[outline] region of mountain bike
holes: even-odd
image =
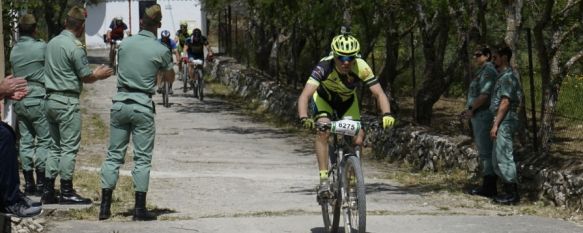
[[[203,101],[204,97],[204,87],[203,66],[203,60],[201,59],[194,59],[190,61],[193,63],[195,69],[194,72],[193,89],[193,93],[194,97],[198,97],[200,99],[199,100]]]
[[[349,233],[362,233],[366,232],[366,199],[364,178],[360,161],[360,156],[361,150],[359,146],[352,146],[352,136],[356,135],[361,129],[360,122],[346,119],[327,123],[316,123],[317,130],[322,131],[329,131],[332,135],[332,142],[329,147],[329,152],[330,164],[329,168],[330,190],[329,195],[322,197],[318,195],[317,200],[321,207],[325,230],[330,233],[338,231],[340,215],[342,213],[344,224],[344,232]]]

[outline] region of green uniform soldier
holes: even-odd
[[[57,36],[50,40],[47,46],[45,68],[47,100],[47,108],[46,112],[50,127],[50,133],[52,140],[49,156],[46,163],[46,182],[42,198],[43,203],[48,204],[57,203],[54,187],[55,178],[60,175],[61,193],[58,202],[62,204],[89,204],[92,200],[79,196],[73,188],[73,177],[75,166],[76,156],[80,146],[81,122],[81,115],[79,105],[79,97],[84,83],[90,83],[110,77],[113,70],[103,65],[99,66],[92,71],[89,66],[84,46],[79,40],[85,29],[85,13],[83,8],[75,6],[68,11],[65,23],[65,29]]]
[[[10,60],[13,70],[13,74],[17,77],[22,77],[26,79],[28,83],[28,95],[21,100],[15,103],[14,110],[18,117],[18,125],[20,137],[20,142],[19,151],[25,183],[25,194],[30,195],[36,195],[38,191],[42,193],[45,174],[45,163],[51,140],[49,133],[49,125],[46,118],[45,111],[45,81],[44,70],[46,43],[40,40],[35,39],[36,27],[36,18],[31,14],[26,14],[19,19],[19,29],[20,37],[10,54]],[[34,174],[36,171],[36,186]]]
[[[465,116],[471,119],[473,134],[476,146],[478,150],[483,179],[481,186],[470,190],[468,194],[477,195],[488,197],[492,197],[497,194],[496,185],[497,178],[492,163],[492,141],[490,137],[490,130],[492,125],[493,115],[488,108],[493,90],[497,74],[494,64],[490,62],[492,55],[489,47],[482,47],[474,53],[474,62],[479,68],[475,73],[473,79],[470,84],[466,106]]]
[[[520,83],[509,64],[512,56],[512,50],[507,47],[502,47],[496,51],[493,57],[495,61],[499,73],[491,100],[490,109],[495,116],[491,130],[490,135],[493,140],[493,165],[495,173],[502,178],[503,182],[504,193],[495,197],[494,202],[502,204],[514,204],[519,202],[517,171],[513,155],[513,135],[519,125],[519,120],[517,112],[520,102],[522,94]]]
[[[110,139],[107,156],[101,167],[101,176],[102,196],[99,216],[100,220],[108,219],[111,215],[111,209],[112,193],[118,180],[120,166],[124,163],[124,159],[131,134],[134,154],[134,167],[132,173],[135,195],[135,206],[133,216],[133,221],[155,220],[156,216],[146,210],[146,194],[148,190],[152,156],[155,137],[155,110],[151,97],[155,90],[156,77],[158,72],[172,69],[172,59],[170,50],[157,41],[157,30],[160,26],[162,16],[160,6],[156,4],[146,9],[140,22],[142,30],[138,34],[126,39],[120,46],[118,55],[119,60],[117,92],[113,99],[110,118]]]

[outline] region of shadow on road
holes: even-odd
[[[311,233],[327,233],[327,231],[322,227],[311,228]],[[337,232],[338,233],[343,233],[345,232],[343,228],[341,227],[343,226],[339,226],[339,228]],[[367,233],[371,233],[369,232],[367,231]]]
[[[190,130],[210,132],[217,132],[231,134],[253,135],[257,134],[258,135],[262,135],[262,138],[275,138],[279,139],[292,138],[295,136],[278,129],[264,128],[252,128],[230,127],[225,128],[216,128],[212,129],[206,128],[183,128],[186,130]]]
[[[162,215],[167,214],[177,213],[177,211],[171,209],[165,208],[153,208],[155,209],[151,209],[148,211],[152,213],[157,217],[158,217]],[[126,217],[133,216],[134,210],[135,209],[128,209],[126,210],[128,211],[117,214]]]
[[[180,94],[186,98],[192,98],[194,99],[191,101],[180,103],[176,103],[176,112],[183,113],[217,113],[234,111],[238,109],[223,101],[219,100],[210,99],[206,99],[202,102],[192,97],[192,95]],[[172,96],[170,96],[170,102],[172,102]]]
[[[383,183],[366,183],[365,185],[367,194],[377,193],[381,193],[402,194],[417,194],[418,192],[417,190],[400,186],[396,186]]]
[[[374,193],[393,194],[417,194],[420,192],[414,188],[407,188],[381,183],[365,183],[366,190],[366,194],[369,195]],[[310,188],[304,187],[290,187],[289,190],[283,193],[295,193],[305,195],[314,195],[314,199],[316,194],[317,184],[314,184],[314,187]]]

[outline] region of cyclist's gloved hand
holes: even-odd
[[[313,119],[308,117],[304,117],[300,118],[300,120],[304,128],[308,129],[312,129],[315,128],[315,123]]]
[[[383,128],[385,129],[390,128],[394,125],[395,121],[395,119],[392,115],[391,113],[385,113],[382,118]]]

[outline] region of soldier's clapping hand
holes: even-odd
[[[93,70],[93,73],[96,78],[100,80],[105,79],[113,75],[113,69],[105,65],[100,65]]]
[[[15,78],[11,75],[6,77],[4,81],[0,83],[0,95],[7,97],[11,99],[18,100],[22,99],[23,97],[27,95],[27,81],[23,78]]]

